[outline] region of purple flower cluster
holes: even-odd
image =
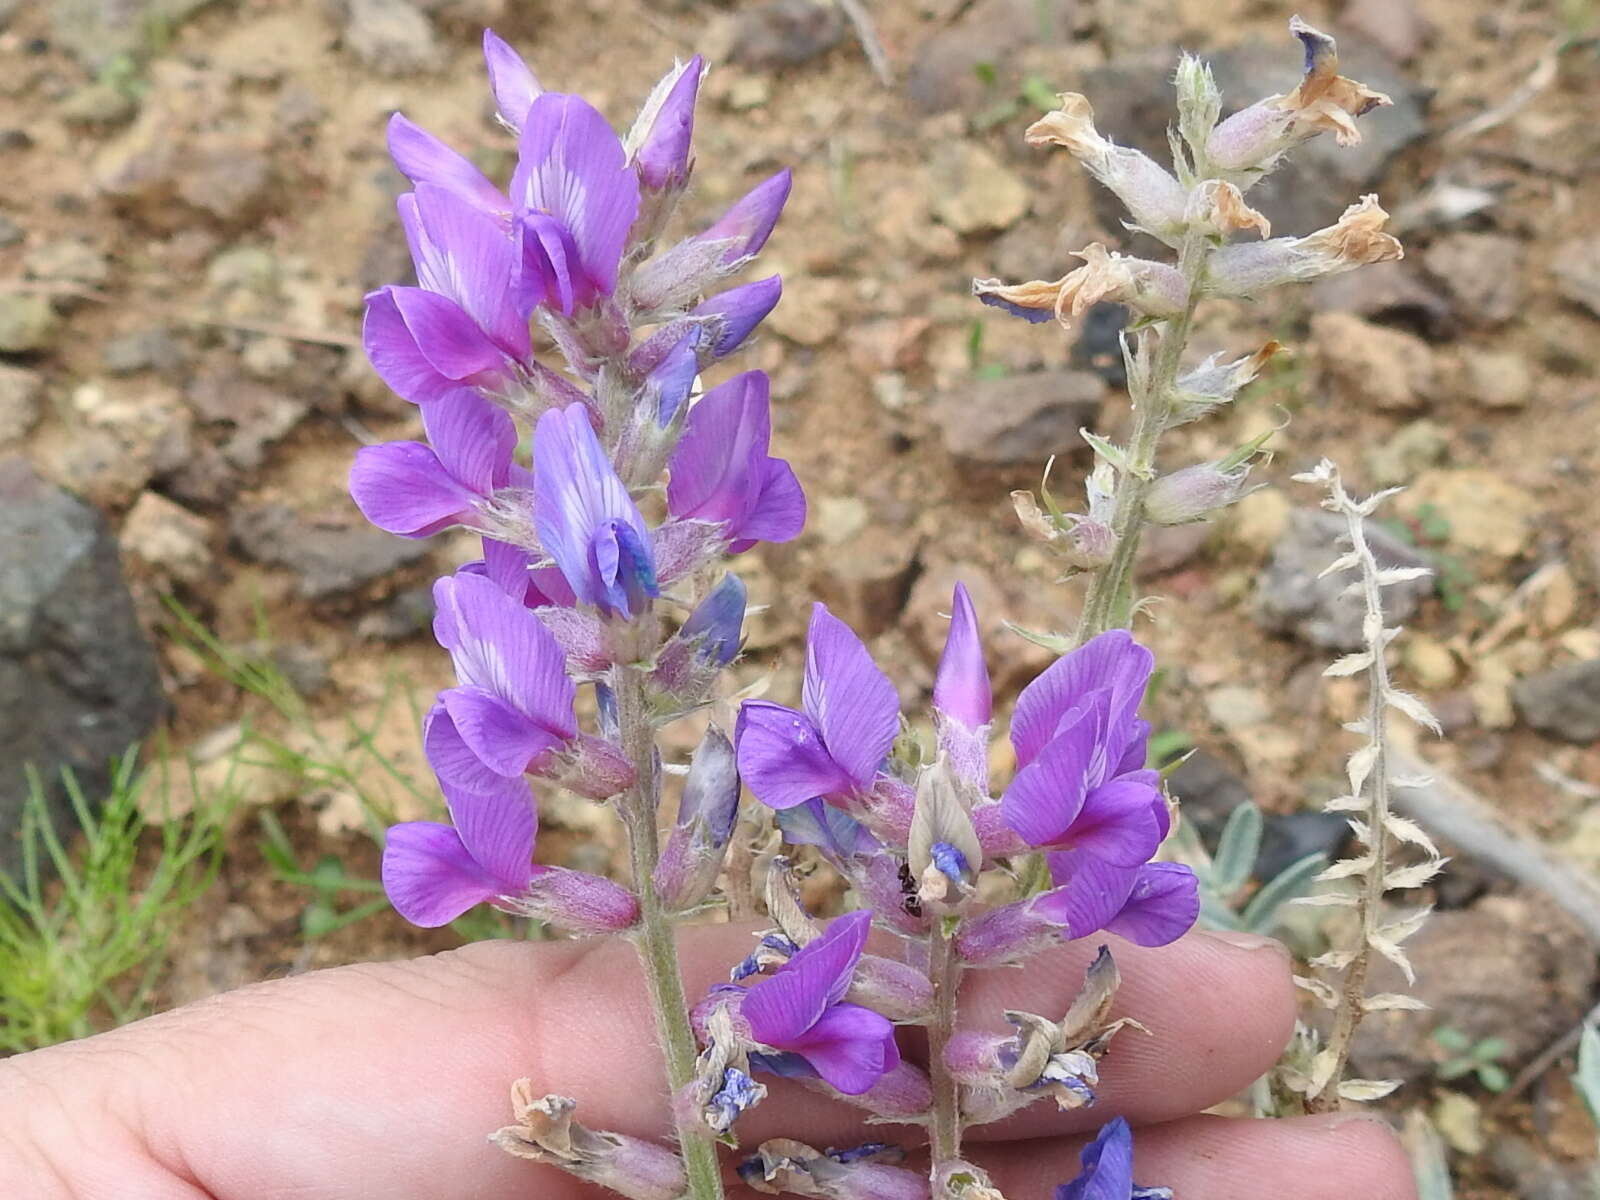
[[[424,750],[445,794],[453,824],[405,823],[389,832],[383,879],[398,910],[418,924],[441,925],[480,901],[586,932],[626,929],[638,918],[637,898],[608,880],[532,864],[536,816],[531,781],[542,780],[600,801],[658,781],[640,779],[608,714],[617,664],[652,663],[647,698],[656,714],[686,711],[705,701],[716,673],[736,655],[744,613],[744,586],[731,574],[702,595],[699,582],[722,556],[799,534],[806,500],[790,467],[770,454],[769,385],[761,371],[744,372],[700,394],[699,373],[738,348],[778,300],[779,279],[727,286],[767,241],[790,190],[787,171],[761,182],[706,229],[661,250],[657,244],[690,180],[694,111],[704,63],[696,56],[659,83],[625,138],[581,97],[545,91],[519,56],[490,31],[483,47],[501,123],[517,137],[517,160],[505,189],[490,181],[467,158],[397,114],[389,124],[390,153],[413,187],[397,201],[417,280],[368,295],[363,345],[380,376],[418,409],[425,438],[360,449],[349,478],[354,501],[376,526],[412,538],[459,526],[483,535],[483,557],[435,583],[435,633],[458,677],[425,715]],[[697,904],[711,887],[730,835],[739,787],[726,739],[702,753],[657,881],[673,907]],[[686,596],[700,600],[668,637],[661,611]],[[597,728],[583,729],[581,688],[594,687]],[[650,520],[639,501],[663,488],[664,502]]]

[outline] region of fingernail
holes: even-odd
[[[1244,931],[1226,930],[1204,931],[1207,936],[1223,942],[1238,949],[1254,951],[1263,950],[1272,950],[1287,958],[1288,948],[1278,939]]]

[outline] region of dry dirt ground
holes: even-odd
[[[344,752],[353,716],[403,773],[418,770],[412,699],[445,682],[446,663],[427,637],[421,588],[470,549],[448,536],[425,548],[364,539],[342,481],[357,444],[419,433],[410,408],[385,395],[356,348],[362,292],[406,274],[382,129],[395,108],[499,169],[508,144],[492,125],[475,40],[487,23],[527,53],[547,87],[581,92],[622,123],[673,58],[702,50],[713,62],[698,122],[696,186],[683,211],[704,219],[779,165],[795,168],[794,197],[762,263],[785,276],[785,299],[744,361],[774,375],[776,451],[790,457],[812,500],[811,529],[796,544],[761,549],[742,564],[761,603],[741,675],[791,699],[808,602],[820,595],[864,631],[913,710],[925,701],[951,581],[964,577],[993,625],[997,681],[1008,698],[1045,659],[998,623],[1068,629],[1079,597],[1016,525],[1006,493],[1034,485],[1050,452],[1060,492],[1076,492],[1084,463],[1077,425],[1118,433],[1128,421],[1102,327],[1079,340],[980,308],[966,294],[971,276],[1054,277],[1084,242],[1126,238],[1066,156],[1027,149],[1020,137],[1041,92],[1084,89],[1123,139],[1159,134],[1173,49],[1237,49],[1225,82],[1235,103],[1286,86],[1297,58],[1283,28],[1292,6],[1264,0],[886,0],[869,6],[895,80],[881,85],[851,29],[827,6],[479,0],[242,0],[209,4],[0,0],[0,141],[10,183],[0,198],[0,297],[14,352],[4,356],[0,434],[119,523],[135,595],[162,645],[174,744],[220,762],[242,720],[277,720],[162,629],[170,592],[232,648],[273,655],[306,698],[308,723]],[[1298,177],[1274,202],[1280,232],[1303,232],[1375,186],[1409,248],[1405,262],[1348,283],[1205,312],[1198,349],[1247,349],[1275,336],[1295,351],[1226,417],[1183,428],[1166,446],[1173,465],[1206,458],[1279,423],[1262,490],[1218,524],[1162,531],[1145,556],[1146,589],[1163,600],[1143,630],[1166,669],[1156,715],[1199,745],[1209,769],[1190,781],[1198,811],[1247,792],[1272,813],[1293,814],[1332,794],[1357,690],[1317,679],[1330,651],[1263,624],[1256,591],[1295,511],[1316,499],[1288,476],[1329,454],[1359,487],[1414,481],[1393,512],[1440,565],[1444,583],[1417,608],[1400,676],[1441,711],[1450,737],[1424,754],[1587,871],[1600,868],[1600,749],[1531,729],[1513,700],[1516,682],[1598,655],[1600,243],[1595,241],[1600,21],[1585,1],[1356,0],[1301,6],[1402,93],[1366,123],[1382,155]],[[1541,897],[1466,861],[1437,899],[1466,918],[1428,959],[1476,964],[1436,1022],[1495,1028],[1541,1013],[1506,1065],[1517,1068],[1594,1002],[1593,950]],[[305,892],[273,880],[246,818],[199,930],[185,935],[169,1001],[300,967],[447,946],[383,913],[316,942],[297,936]],[[1408,1027],[1416,1082],[1403,1101],[1439,1110],[1472,1195],[1504,1195],[1521,1153],[1553,1173],[1594,1150],[1564,1071],[1553,1070],[1507,1108],[1474,1084],[1431,1080],[1423,1025]],[[257,772],[248,790],[276,811],[309,857],[330,852],[370,879],[376,859],[349,786],[285,787]],[[603,864],[610,844],[576,811],[540,845],[544,856]],[[359,754],[362,788],[405,814],[419,806]],[[1586,970],[1519,953],[1521,940],[1566,948]],[[1490,984],[1511,969],[1530,972],[1512,996]],[[1272,78],[1240,81],[1241,63],[1271,64]]]

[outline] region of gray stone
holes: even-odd
[[[1592,316],[1600,316],[1600,236],[1569,240],[1558,247],[1553,262],[1553,273],[1561,296],[1586,308]]]
[[[1271,632],[1292,634],[1317,647],[1350,651],[1362,646],[1363,600],[1345,592],[1352,575],[1341,573],[1318,578],[1320,572],[1346,548],[1344,519],[1336,514],[1313,510],[1296,510],[1274,548],[1271,558],[1258,583],[1252,613],[1257,623]],[[1430,566],[1428,556],[1370,524],[1366,535],[1381,568]],[[1433,590],[1433,581],[1424,578],[1384,588],[1386,624],[1403,623]]]
[[[172,34],[183,20],[208,4],[212,0],[50,0],[53,42],[73,55],[93,71],[103,68],[120,56],[142,57],[152,51],[155,37]]]
[[[1302,235],[1329,224],[1364,192],[1372,190],[1395,155],[1425,134],[1424,108],[1428,93],[1409,79],[1389,55],[1359,34],[1339,37],[1340,72],[1390,96],[1394,104],[1360,117],[1361,145],[1340,149],[1329,135],[1318,136],[1295,150],[1285,165],[1249,190],[1249,203],[1270,219],[1275,235]],[[1080,90],[1092,98],[1100,131],[1164,162],[1170,159],[1166,130],[1173,117],[1171,92],[1152,83],[1170,76],[1175,53],[1165,48],[1114,62],[1085,74]],[[1280,40],[1252,39],[1207,57],[1222,93],[1225,117],[1267,95],[1287,93],[1297,85],[1301,67],[1300,48],[1286,37]],[[1116,229],[1125,215],[1113,196],[1097,187],[1096,203],[1103,225]]]
[[[1587,744],[1600,740],[1600,658],[1568,664],[1548,670],[1519,681],[1513,689],[1513,699],[1524,721],[1536,730],[1569,742]]]
[[[154,328],[120,335],[107,341],[102,350],[102,363],[109,374],[121,376],[149,370],[167,374],[174,373],[184,365],[186,357],[183,347],[167,329]]]
[[[1448,293],[1462,322],[1476,327],[1497,327],[1515,318],[1524,306],[1525,294],[1522,278],[1526,243],[1508,234],[1460,232],[1437,237],[1421,254],[1423,266]],[[1557,255],[1557,280],[1564,258]]]
[[[23,292],[0,294],[0,353],[32,353],[49,349],[59,328],[59,319],[46,296]]]
[[[801,64],[826,52],[843,40],[845,29],[842,14],[836,5],[809,0],[769,0],[763,3],[742,7],[733,28],[729,56],[733,62],[750,67],[781,67]]]
[[[43,382],[39,375],[23,368],[0,364],[0,447],[15,442],[30,432],[39,419]]]
[[[951,22],[916,47],[906,77],[905,90],[919,112],[931,114],[954,110],[974,115],[1016,94],[1021,84],[1024,50],[1064,39],[1070,32],[1074,5],[1068,0],[978,0]],[[1034,274],[1014,277],[1038,277]]]
[[[438,69],[442,62],[442,51],[428,18],[407,0],[347,0],[344,46],[363,64],[382,74],[401,76]]]
[[[119,566],[116,543],[103,519],[92,508],[40,478],[20,456],[0,458],[0,746],[0,869],[16,869],[18,815],[28,790],[23,766],[32,764],[44,782],[52,813],[60,820],[71,814],[58,771],[69,766],[91,802],[107,784],[110,760],[150,733],[163,709],[156,654],[139,626]]]
[[[323,524],[301,515],[282,504],[268,503],[240,508],[233,515],[229,529],[236,546],[245,556],[267,565],[284,567],[300,575],[299,593],[308,599],[323,599],[346,593],[382,578],[428,554],[428,541],[403,539],[363,524]]]
[[[1107,388],[1103,380],[1092,372],[1069,370],[1009,375],[993,379],[977,379],[936,397],[931,407],[933,418],[940,428],[947,448],[958,457],[973,462],[998,465],[1029,464],[1041,466],[1048,456],[1082,447],[1079,429],[1094,426]]]
[[[1167,777],[1169,789],[1179,802],[1182,819],[1194,825],[1204,841],[1213,848],[1230,814],[1238,805],[1251,801],[1249,785],[1220,758],[1203,749],[1197,749]]]

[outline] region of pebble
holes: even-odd
[[[1241,685],[1226,685],[1207,692],[1204,702],[1207,712],[1213,722],[1222,729],[1229,732],[1263,723],[1271,716],[1271,709],[1262,693],[1257,689]]]
[[[40,416],[43,393],[43,380],[41,375],[23,368],[0,363],[0,446],[20,440],[36,426]]]
[[[61,323],[48,298],[42,295],[24,292],[0,292],[0,353],[18,354],[35,353],[48,349],[54,342]]]
[[[1565,298],[1584,307],[1592,315],[1600,317],[1600,236],[1568,240],[1557,247],[1552,260],[1552,271],[1559,293]]]
[[[322,523],[302,515],[282,504],[269,502],[237,508],[231,514],[229,530],[232,539],[244,556],[264,564],[287,568],[299,576],[298,592],[307,599],[323,599],[347,593],[384,577],[425,556],[429,550],[428,540],[402,539],[366,525]]]
[[[1522,310],[1525,295],[1522,279],[1525,257],[1525,244],[1518,238],[1506,234],[1461,232],[1444,235],[1434,240],[1422,253],[1421,258],[1426,269],[1445,289],[1455,303],[1458,314],[1466,323],[1481,327],[1493,327],[1505,324]]]
[[[971,381],[936,396],[930,409],[949,452],[968,461],[993,465],[1042,464],[1049,455],[1078,449],[1082,445],[1079,429],[1095,425],[1106,389],[1104,382],[1091,372],[1069,370],[1011,375]]]
[[[1518,409],[1526,407],[1534,397],[1535,377],[1532,368],[1522,356],[1512,352],[1488,350],[1475,347],[1467,347],[1463,349],[1464,389],[1468,397],[1481,407],[1492,409]]]
[[[1568,742],[1587,744],[1600,740],[1600,658],[1562,665],[1523,679],[1514,686],[1513,695],[1517,710],[1525,722],[1538,731]]]
[[[816,596],[864,639],[871,639],[892,628],[904,607],[918,566],[918,543],[904,531],[885,524],[868,522],[857,534],[839,543],[836,551],[824,555],[813,578]]]
[[[1311,321],[1311,336],[1315,355],[1336,402],[1368,410],[1412,410],[1429,404],[1438,389],[1438,374],[1431,346],[1413,334],[1368,323],[1348,313],[1318,313]]]
[[[1340,19],[1342,24],[1360,32],[1382,48],[1398,62],[1409,63],[1430,42],[1435,32],[1432,22],[1419,10],[1415,0],[1352,0],[1343,9]]]
[[[30,250],[24,259],[24,268],[29,276],[37,279],[96,287],[105,283],[110,276],[110,265],[106,256],[91,246],[75,239],[67,238],[44,242]]]
[[[1420,268],[1412,258],[1368,265],[1357,271],[1345,272],[1316,281],[1309,287],[1310,307],[1313,312],[1343,311],[1384,324],[1418,329],[1434,340],[1444,339],[1453,333],[1457,324],[1451,300],[1430,280],[1423,276]]]
[[[1229,509],[1225,518],[1225,542],[1230,545],[1240,545],[1258,559],[1265,557],[1282,536],[1293,511],[1291,503],[1280,489],[1268,487],[1251,492]]]
[[[1448,544],[1453,548],[1503,564],[1534,549],[1533,523],[1541,509],[1530,495],[1497,472],[1479,468],[1437,469],[1424,472],[1396,501],[1396,507],[1403,515],[1417,520],[1427,510],[1449,525]]]
[[[984,147],[968,142],[957,142],[943,147],[936,154],[929,178],[932,211],[937,219],[958,234],[969,235],[1003,231],[1021,219],[1029,209],[1030,195],[1024,182]]]
[[[1405,666],[1423,691],[1436,691],[1451,687],[1459,678],[1459,669],[1454,655],[1444,643],[1426,634],[1411,631],[1402,641],[1402,658]]]
[[[107,373],[116,376],[128,375],[148,370],[166,374],[176,372],[184,364],[186,357],[183,347],[168,330],[156,328],[122,334],[107,341],[102,348],[102,364]]]
[[[1420,419],[1403,425],[1389,437],[1368,448],[1362,458],[1374,487],[1388,487],[1408,484],[1422,472],[1441,462],[1449,446],[1448,433],[1443,426],[1431,420]]]
[[[844,18],[838,6],[811,0],[767,0],[763,3],[742,6],[731,29],[728,55],[731,61],[747,67],[773,68],[798,65],[821,55],[840,43],[845,33]]]
[[[850,308],[850,294],[848,284],[841,279],[804,276],[797,278],[791,276],[786,277],[783,299],[765,321],[765,327],[790,341],[802,346],[813,347],[827,343],[837,336],[841,328],[842,314]]]
[[[206,576],[213,562],[210,546],[211,522],[157,493],[146,491],[137,500],[127,514],[119,534],[119,543],[125,552],[174,579],[187,583],[196,583]]]
[[[443,53],[429,20],[408,0],[347,0],[343,38],[344,47],[361,63],[380,74],[399,77],[435,70],[443,63]]]

